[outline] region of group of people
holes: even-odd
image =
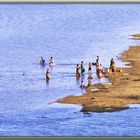
[[[96,61],[92,63],[93,62],[89,62],[88,67],[88,86],[90,86],[92,82],[91,82],[93,78],[92,75],[92,67],[93,65],[96,66],[96,71],[97,75],[99,78],[104,77],[108,77],[108,76],[111,70],[112,74],[113,73],[115,72],[116,66],[115,62],[113,58],[111,58],[110,65],[110,67],[108,68],[103,68],[101,64],[100,65],[99,56],[97,56]],[[83,76],[84,76],[85,70],[84,66],[84,62],[82,60],[80,64],[77,64],[76,69],[76,77],[78,81],[82,75]],[[53,57],[51,57],[48,63],[49,65],[50,66],[51,66],[55,65],[55,61],[54,61]],[[47,69],[46,74],[46,81],[49,81],[50,79],[50,73],[49,69]],[[42,57],[41,56],[40,64],[43,66],[45,66],[46,63],[44,58]],[[81,84],[80,86],[82,89],[85,88],[84,82],[85,81],[81,80]]]
[[[101,64],[99,63],[99,59],[96,59],[97,63],[96,61],[96,71],[99,78],[104,77],[102,76],[107,77],[108,77],[110,72],[110,70],[113,74],[115,72],[116,66],[115,62],[113,58],[111,58],[110,65],[110,67],[108,68],[103,68]]]
[[[101,65],[99,61],[99,56],[97,56],[96,61],[92,63],[90,62],[89,61],[88,70],[88,86],[92,85],[91,84],[92,78],[93,80],[92,73],[92,66],[95,65],[96,67],[96,72],[98,77],[100,78],[104,77],[108,77],[111,70],[112,74],[113,73],[115,72],[116,66],[115,62],[113,58],[111,58],[110,65],[110,66],[111,67],[107,68],[102,67],[102,63]],[[80,76],[84,75],[85,69],[83,63],[83,61],[81,61],[81,64],[77,64],[76,71],[76,76],[78,80],[80,77]],[[79,87],[84,88],[85,88],[85,86],[83,80],[81,80],[81,86]]]
[[[55,62],[52,56],[49,61],[49,65],[55,65]],[[45,64],[45,60],[42,56],[41,58],[40,63],[42,66],[45,66],[46,62]]]

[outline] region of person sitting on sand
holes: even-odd
[[[89,63],[88,72],[89,74],[92,73],[92,63],[91,62]]]
[[[115,72],[116,66],[115,62],[113,58],[111,58],[110,65],[110,69],[113,71],[111,72]]]
[[[46,81],[49,81],[50,79],[50,74],[49,69],[47,69],[46,74]]]
[[[85,69],[83,65],[83,61],[81,61],[81,74],[84,74],[85,70]]]
[[[80,77],[80,68],[79,64],[77,64],[76,71],[76,77]]]
[[[49,61],[49,65],[54,65],[55,63],[54,59],[53,58],[52,56]]]
[[[45,58],[44,60],[42,56],[40,62],[41,65],[45,65]]]

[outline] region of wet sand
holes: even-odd
[[[117,71],[115,74],[110,73],[109,78],[111,82],[111,84],[96,84],[86,88],[87,93],[83,95],[79,96],[70,96],[59,99],[55,102],[66,104],[78,104],[82,105],[82,112],[109,112],[118,111],[129,108],[128,105],[131,104],[140,104],[140,46],[130,46],[128,50],[121,53],[119,58],[117,59],[121,59],[124,62],[130,62],[130,63],[126,65],[131,66],[133,67],[131,67],[122,69],[122,72]],[[99,91],[94,91],[94,89],[99,89]]]

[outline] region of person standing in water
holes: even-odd
[[[85,70],[85,69],[83,65],[83,61],[81,61],[81,74],[84,74]]]
[[[45,58],[44,60],[42,56],[40,62],[41,65],[45,65]]]
[[[50,74],[49,69],[47,69],[46,74],[46,81],[48,82],[50,79]]]
[[[96,62],[96,66],[99,66],[99,56],[97,56]]]
[[[92,63],[90,61],[88,69],[88,73],[91,74],[92,72]]]
[[[54,59],[53,58],[52,56],[49,61],[49,65],[54,65],[55,63]]]
[[[76,71],[76,77],[79,78],[80,76],[80,68],[79,64],[77,64]]]

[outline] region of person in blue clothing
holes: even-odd
[[[45,59],[42,57],[41,56],[40,64],[44,66],[45,64]]]

